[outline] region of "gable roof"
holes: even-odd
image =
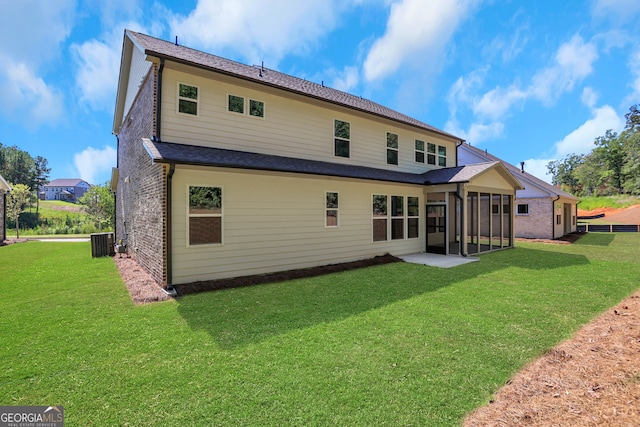
[[[68,179],[69,178],[65,178],[63,179],[56,179],[52,181],[47,184],[43,186],[46,187],[75,187],[79,185],[79,184],[83,182],[87,184],[87,185],[91,185],[89,183],[83,180],[78,178],[74,178]]]
[[[240,151],[167,142],[153,141],[144,137],[142,141],[153,162],[158,163],[206,166],[309,174],[421,185],[429,185],[453,183],[467,183],[479,175],[496,168],[505,169],[501,162],[491,162],[433,170],[420,174],[387,170],[370,167],[343,164]],[[504,170],[505,174],[512,178],[515,188],[522,188],[517,180]]]
[[[578,200],[579,198],[569,193],[564,191],[557,187],[525,171],[524,172],[519,168],[491,154],[487,151],[476,148],[467,143],[458,146],[458,150],[465,150],[487,161],[500,161],[514,177],[528,185],[535,187],[551,196],[560,196],[573,199]]]
[[[260,66],[252,66],[243,64],[217,56],[129,30],[125,30],[125,46],[123,46],[123,56],[120,73],[122,79],[123,68],[125,64],[126,40],[131,40],[145,55],[164,59],[219,73],[327,102],[363,112],[435,133],[459,141],[463,141],[462,139],[418,120],[369,100],[315,83]],[[118,88],[126,88],[125,82],[120,82]],[[119,96],[117,102],[124,102],[123,98]]]
[[[0,174],[0,190],[2,190],[6,192],[10,192],[11,191],[11,187],[4,178]]]

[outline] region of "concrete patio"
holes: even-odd
[[[464,257],[457,255],[445,255],[429,253],[419,253],[415,254],[411,254],[397,257],[406,262],[431,266],[443,268],[450,268],[469,263],[479,261],[479,258],[475,257]]]

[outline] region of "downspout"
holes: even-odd
[[[461,256],[466,257],[468,256],[467,252],[464,250],[465,246],[463,243],[463,240],[466,240],[466,226],[464,206],[464,199],[461,195],[461,190],[462,184],[457,184],[457,190],[456,195],[460,202],[460,241],[459,246],[460,250],[459,251]]]
[[[177,296],[177,293],[172,284],[172,217],[171,213],[172,209],[172,179],[175,172],[175,163],[171,163],[169,169],[167,176],[166,191],[166,253],[167,285],[165,293],[171,296]]]
[[[465,141],[464,140],[460,140],[460,142],[456,144],[456,148],[455,155],[456,155],[455,164],[456,168],[458,165],[458,149],[461,145],[465,143]]]
[[[555,202],[559,200],[561,196],[559,195],[558,194],[557,198],[552,201],[552,240],[556,238],[555,235]]]
[[[165,63],[165,59],[160,57],[160,64],[158,70],[157,94],[156,103],[156,124],[155,122],[156,131],[154,137],[154,141],[161,141],[161,116],[162,84],[162,76]]]

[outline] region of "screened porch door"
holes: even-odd
[[[427,205],[426,208],[427,216],[426,251],[432,253],[446,254],[446,205]]]

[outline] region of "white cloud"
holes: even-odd
[[[328,74],[336,74],[331,85],[334,88],[345,92],[349,92],[353,88],[357,86],[359,82],[359,72],[357,67],[350,66],[346,66],[341,72],[335,72],[329,71]]]
[[[188,16],[175,15],[169,19],[171,35],[177,35],[182,44],[199,47],[205,50],[215,52],[224,49],[232,49],[240,54],[246,59],[255,63],[264,60],[269,67],[276,68],[271,64],[276,63],[287,53],[294,51],[304,51],[335,27],[337,23],[339,12],[351,3],[337,0],[310,0],[300,1],[274,0],[270,1],[254,0],[198,0],[196,7]]]
[[[589,87],[585,87],[583,90],[581,97],[581,101],[582,103],[590,108],[593,108],[597,102],[599,98],[599,95],[593,88]]]
[[[474,118],[467,131],[459,130],[457,135],[466,135],[469,141],[475,144],[491,138],[500,136],[504,128],[503,122],[510,114],[514,107],[531,99],[537,100],[546,105],[552,105],[563,94],[573,89],[575,85],[583,80],[593,72],[593,64],[598,58],[597,48],[592,42],[586,43],[579,35],[574,35],[570,40],[559,47],[555,54],[553,63],[535,73],[527,86],[516,82],[507,87],[498,86],[481,95],[476,93],[478,88],[482,86],[485,75],[489,73],[488,69],[477,70],[466,77],[459,78],[451,88],[448,95],[450,119],[449,123],[455,123],[458,106],[468,106],[474,114]],[[596,101],[583,98],[583,102],[594,102]]]
[[[60,90],[46,80],[40,70],[61,55],[60,45],[64,42],[71,32],[75,9],[75,2],[71,0],[49,2],[26,0],[15,2],[9,2],[3,7],[0,16],[0,51],[0,99],[12,101],[0,103],[0,111],[12,119],[21,121],[30,127],[37,127],[44,123],[56,123],[62,115],[63,96]]]
[[[585,43],[583,39],[578,35],[574,35],[570,41],[561,45],[556,53],[554,64],[538,72],[533,78],[530,87],[526,90],[531,96],[547,105],[551,105],[557,100],[560,95],[573,89],[574,85],[592,73],[593,69],[593,64],[598,58],[598,54],[596,46],[592,43]]]
[[[56,123],[62,115],[63,97],[56,89],[48,85],[23,63],[17,64],[10,62],[4,64],[0,73],[0,99],[12,101],[0,103],[0,111],[14,118],[25,122],[28,126],[35,127],[44,123]]]
[[[424,58],[429,58],[431,62],[437,62],[443,49],[460,24],[470,12],[477,2],[473,0],[455,0],[435,2],[419,0],[400,0],[392,4],[385,34],[374,42],[364,62],[364,76],[367,81],[373,81],[385,78],[407,64],[414,66],[424,62]]]
[[[604,135],[607,130],[611,129],[617,132],[623,130],[625,122],[615,111],[612,107],[605,105],[592,111],[592,117],[555,144],[556,158],[560,158],[570,154],[585,154],[589,152],[594,148],[593,143],[596,137]]]
[[[100,176],[111,171],[111,168],[116,166],[117,154],[116,150],[110,146],[106,146],[102,150],[96,149],[92,147],[88,147],[80,153],[76,153],[73,158],[75,167],[78,172],[80,178],[92,184],[103,184],[95,181]]]
[[[625,99],[624,103],[628,105],[637,104],[640,97],[640,49],[637,49],[631,56],[628,62],[628,66],[633,77],[633,81],[630,83],[631,91]]]
[[[455,135],[465,140],[476,144],[480,142],[492,139],[501,136],[504,131],[504,124],[500,122],[492,122],[487,124],[483,123],[472,123],[468,130],[461,129],[457,122],[450,120],[445,125],[445,131]]]
[[[634,19],[636,14],[640,13],[640,3],[636,0],[597,0],[592,3],[591,14],[596,18],[612,18],[618,22],[625,22]]]

